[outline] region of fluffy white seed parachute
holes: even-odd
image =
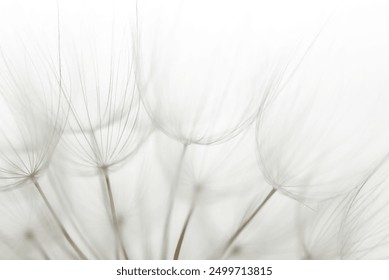
[[[64,69],[63,74],[65,98],[69,104],[69,116],[67,128],[63,138],[70,159],[78,164],[77,168],[86,167],[84,171],[119,167],[130,157],[134,154],[150,132],[150,129],[141,106],[139,95],[136,89],[131,36],[129,30],[126,26],[126,18],[118,17],[114,21],[99,19],[99,24],[104,23],[105,28],[101,28],[98,32],[94,32],[94,27],[83,23],[81,18],[75,18],[77,28],[65,27],[62,33]]]
[[[181,1],[169,1],[162,3],[155,1],[144,5],[139,1],[138,10],[137,41],[137,80],[143,102],[155,125],[168,135],[183,143],[211,144],[227,140],[240,132],[254,120],[271,73],[272,46],[268,41],[272,41],[273,37],[258,20],[258,15],[250,14],[250,6],[245,4],[239,6],[233,1]],[[217,13],[218,21],[212,20]],[[223,2],[223,9],[220,9],[220,2]]]
[[[39,175],[47,165],[60,139],[66,121],[67,109],[63,105],[64,101],[61,97],[57,70],[37,56],[31,57],[27,49],[22,49],[24,55],[9,55],[5,52],[1,53],[0,65],[2,76],[0,83],[0,111],[1,115],[0,132],[0,183],[0,188],[6,189],[18,186]]]
[[[257,131],[257,143],[260,166],[267,179],[268,183],[282,191],[301,200],[306,198],[317,199],[327,198],[357,187],[371,172],[389,151],[389,120],[386,115],[389,102],[387,77],[389,76],[388,41],[381,35],[384,30],[385,13],[376,13],[370,22],[361,22],[359,16],[366,11],[359,9],[347,15],[342,14],[342,25],[334,14],[333,21],[328,24],[293,76],[286,85],[273,89],[258,120]]]

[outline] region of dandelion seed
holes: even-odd
[[[180,5],[175,2],[160,6],[156,15],[152,6],[140,6],[137,40],[137,81],[144,104],[154,124],[169,136],[185,144],[210,144],[224,141],[236,135],[253,122],[258,109],[263,91],[264,82],[269,76],[269,62],[270,46],[262,41],[261,37],[250,23],[246,16],[247,6],[225,5],[223,11],[212,5],[200,1],[193,4],[186,2]],[[214,16],[215,9],[217,9],[220,21],[216,22],[207,20]],[[199,16],[205,20],[198,22]],[[207,8],[203,9],[205,3]]]
[[[270,59],[271,47],[264,42],[263,33],[258,32],[247,17],[247,7],[227,4],[222,11],[214,4],[199,2],[195,4],[187,2],[178,3],[173,1],[168,5],[159,7],[157,17],[153,13],[155,8],[149,9],[148,5],[139,7],[136,45],[137,81],[143,103],[155,126],[172,138],[182,143],[183,158],[191,144],[209,145],[229,140],[244,130],[254,121],[267,80],[270,74]],[[173,202],[177,187],[174,180],[168,206],[166,223],[168,227],[173,206]],[[215,9],[220,17],[220,21],[208,25]],[[180,178],[181,159],[174,178]],[[168,243],[165,230],[164,244]],[[198,22],[199,16],[205,20]]]
[[[0,157],[0,169],[1,179],[0,188],[4,190],[11,189],[29,183],[33,183],[61,231],[71,247],[76,251],[81,258],[86,258],[70,236],[47,199],[38,182],[38,177],[42,175],[49,162],[61,136],[66,118],[66,112],[61,103],[60,85],[58,85],[55,74],[49,70],[53,69],[38,59],[33,60],[27,51],[22,65],[16,58],[12,63],[3,51],[2,56],[3,77],[0,89],[1,96],[3,100],[0,105],[4,107],[2,111],[4,121],[0,129],[2,135]]]
[[[111,185],[110,173],[122,167],[126,161],[135,154],[151,132],[151,127],[143,117],[140,101],[134,80],[134,66],[132,60],[132,52],[130,47],[131,39],[126,34],[117,36],[111,33],[109,37],[105,37],[100,45],[98,37],[92,45],[93,40],[78,42],[74,50],[63,53],[68,65],[65,75],[64,93],[70,107],[68,126],[63,138],[64,147],[70,152],[68,158],[75,163],[78,169],[84,168],[83,174],[91,173],[98,173],[102,178],[106,189],[109,208],[108,212],[112,221],[113,229],[123,257],[127,260],[128,256],[118,220],[118,215],[114,199],[114,190]]]
[[[339,234],[339,255],[341,259],[388,259],[388,249],[389,241],[388,237],[389,225],[389,220],[387,216],[387,212],[389,199],[389,195],[387,190],[388,176],[388,162],[386,161],[373,173],[369,179],[349,196],[349,203],[346,205]]]
[[[329,23],[294,75],[279,93],[275,93],[263,110],[257,126],[257,142],[259,163],[268,183],[286,195],[301,200],[323,199],[341,194],[355,187],[368,176],[374,166],[380,161],[387,150],[388,136],[387,107],[389,103],[383,83],[389,73],[387,68],[373,73],[368,70],[377,68],[386,58],[386,46],[379,35],[363,31],[366,36],[362,43],[357,19],[350,16],[349,21],[339,29],[334,23]],[[378,17],[370,25],[379,26],[382,18]],[[366,49],[375,48],[375,53],[366,53]]]

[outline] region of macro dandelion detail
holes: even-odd
[[[2,189],[6,190],[25,185],[34,185],[49,212],[65,238],[80,258],[85,259],[85,256],[68,233],[48,199],[39,182],[39,178],[46,169],[63,132],[66,116],[66,112],[62,106],[61,91],[60,83],[53,81],[47,69],[45,78],[38,76],[40,69],[36,61],[25,60],[26,64],[18,66],[18,62],[13,62],[17,68],[13,68],[5,55],[3,55],[4,72],[2,90],[3,104],[9,105],[1,110],[4,114],[2,132],[4,143],[2,143]],[[26,232],[26,238],[36,241],[33,234]],[[38,245],[44,256],[48,258],[47,253]],[[38,105],[43,102],[43,108]]]
[[[218,0],[204,1],[172,0],[58,1],[39,0],[35,1],[1,1],[0,10],[0,259],[84,260],[289,259],[311,260],[388,259],[389,195],[387,190],[389,158],[389,86],[388,25],[389,5],[383,1],[294,1]]]
[[[227,1],[223,9],[219,11],[218,21],[210,26],[206,23],[212,20],[217,3],[181,1],[171,1],[170,5],[150,1],[150,3],[139,3],[138,8],[137,45],[137,59],[138,81],[144,105],[156,126],[170,136],[185,144],[211,144],[221,142],[236,135],[253,122],[258,109],[267,79],[270,75],[271,48],[266,39],[266,31],[254,29],[255,25],[250,25],[251,15],[247,16],[249,6],[243,5],[238,7]],[[158,15],[154,13],[155,8],[159,10]],[[203,21],[198,21],[199,16],[203,17]]]

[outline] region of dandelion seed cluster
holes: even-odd
[[[2,1],[0,7],[0,259],[385,259],[389,258],[389,93],[389,46],[388,33],[389,5],[382,0],[364,1],[305,1],[170,0],[60,1],[37,0],[33,1]]]

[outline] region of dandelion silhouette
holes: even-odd
[[[0,7],[0,258],[17,259],[132,259],[257,258],[332,259],[388,259],[388,162],[389,146],[388,89],[389,64],[387,32],[387,8],[379,1],[370,1],[368,5],[352,5],[344,1],[306,1],[166,0],[81,2],[76,0],[58,1],[37,0],[32,3],[2,1]]]
[[[76,166],[85,168],[85,172],[100,173],[104,182],[108,197],[109,213],[111,217],[113,229],[120,249],[117,253],[117,258],[121,258],[120,251],[124,259],[129,258],[119,224],[110,176],[110,172],[118,169],[124,165],[129,158],[134,155],[151,131],[141,111],[139,96],[135,84],[134,68],[131,49],[129,45],[129,38],[125,36],[116,41],[112,33],[110,45],[94,44],[100,47],[94,47],[72,51],[63,54],[68,63],[66,79],[68,86],[64,86],[64,94],[70,108],[68,123],[63,139],[64,147],[72,154],[69,158]]]
[[[324,31],[318,41],[304,60],[286,86],[280,91],[266,104],[257,127],[257,142],[260,166],[269,184],[288,195],[297,198],[316,199],[332,197],[356,187],[371,171],[386,153],[388,140],[386,111],[387,96],[384,88],[379,84],[388,74],[386,70],[381,73],[371,73],[369,69],[384,59],[379,55],[385,52],[384,48],[377,48],[375,55],[367,55],[363,58],[359,57],[364,53],[364,49],[345,51],[348,47],[360,41],[360,35],[350,34],[348,40],[340,39],[329,42],[326,37],[345,34],[345,30],[339,28],[336,32],[331,32],[334,26],[329,25],[328,30]],[[366,47],[377,42],[366,42]],[[343,67],[336,67],[339,63]]]
[[[207,19],[213,18],[213,7],[206,12],[202,7],[211,5],[201,1],[195,4],[187,2],[177,6],[173,9],[160,6],[159,18],[151,17],[150,6],[139,5],[136,48],[137,68],[137,80],[143,103],[155,126],[174,139],[183,144],[182,155],[179,160],[167,213],[166,227],[163,240],[162,256],[166,259],[166,250],[168,243],[169,222],[173,206],[173,201],[181,171],[181,166],[188,148],[191,144],[210,145],[227,141],[246,129],[255,119],[262,95],[264,84],[269,75],[269,61],[270,47],[254,39],[255,34],[245,18],[246,6],[238,7],[228,4],[220,15],[220,21],[210,26],[206,24],[207,20],[201,22],[197,20],[199,15]],[[179,245],[174,256],[179,256]]]
[[[69,244],[76,252],[81,259],[87,258],[68,233],[42,189],[38,181],[48,164],[61,136],[66,118],[66,112],[61,104],[62,100],[59,96],[60,84],[56,83],[55,77],[50,77],[49,72],[45,71],[47,74],[46,79],[40,77],[41,66],[35,61],[27,59],[25,65],[12,65],[3,52],[2,66],[4,67],[1,91],[4,107],[2,111],[4,115],[1,130],[2,136],[1,167],[2,178],[1,189],[6,190],[25,185],[27,183],[33,183],[56,223]],[[40,101],[44,104],[43,114],[40,113]],[[33,237],[30,233],[29,240]]]

